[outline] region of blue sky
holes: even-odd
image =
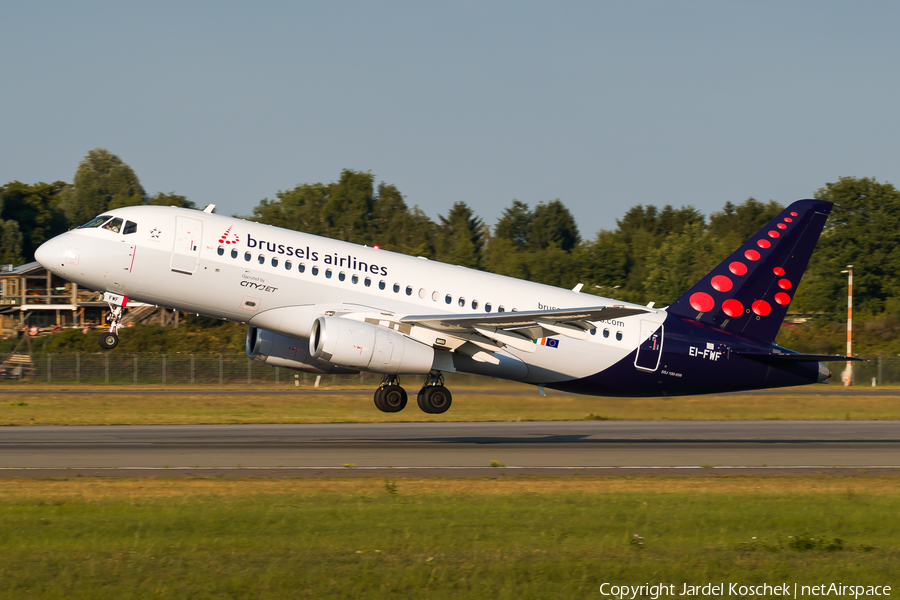
[[[148,193],[177,191],[201,205],[214,201],[223,213],[248,214],[260,200],[301,183],[334,181],[343,168],[372,171],[378,180],[393,184],[433,219],[462,199],[491,225],[514,198],[533,204],[559,198],[573,211],[584,235],[615,227],[615,220],[634,204],[692,204],[706,214],[750,197],[791,202],[842,176],[872,176],[898,184],[899,4],[884,2],[729,2],[725,1],[539,2],[50,2],[4,3],[0,44],[0,182],[71,181],[80,160],[91,148],[106,147],[134,168]]]

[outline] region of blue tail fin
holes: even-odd
[[[815,200],[801,200],[792,204],[666,309],[669,313],[696,320],[715,327],[747,336],[766,343],[773,342],[787,312],[801,277],[806,268],[832,206],[830,202]]]

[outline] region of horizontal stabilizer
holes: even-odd
[[[732,351],[731,354],[740,356],[768,364],[781,364],[807,362],[865,361],[861,358],[836,355],[787,353],[780,354],[776,353],[754,352]]]

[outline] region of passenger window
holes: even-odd
[[[311,270],[311,274],[314,276],[317,276],[319,272],[319,268],[317,266],[313,266]]]
[[[340,272],[338,276],[338,277],[340,281],[344,281],[346,277],[345,272]]]
[[[330,269],[326,269],[325,273],[325,277],[329,279],[332,277],[332,270]]]
[[[285,269],[287,270],[291,270],[292,268],[292,262],[289,260],[288,259],[285,263]]]
[[[249,252],[245,252],[244,259],[249,262],[251,260],[252,256],[250,252],[248,251]]]
[[[394,293],[399,293],[400,289],[400,288],[399,284],[395,283],[392,288]]]
[[[233,248],[231,251],[231,258],[235,259],[238,257],[238,253],[237,249]]]
[[[603,332],[603,336],[604,338],[608,338],[610,333],[608,328],[604,328]]]
[[[351,277],[351,281],[353,284],[357,284],[359,280],[358,276],[355,274]]]
[[[119,218],[114,218],[103,226],[102,228],[108,230],[112,231],[114,233],[119,233],[122,227],[123,219]]]
[[[473,310],[477,310],[479,304],[477,300],[473,300],[471,304]]]
[[[617,341],[621,341],[623,338],[623,334],[621,331],[617,331],[616,335],[616,339]]]
[[[265,260],[264,255],[260,254],[259,256],[258,254],[258,263],[261,264],[261,265],[265,263]]]
[[[421,287],[418,294],[420,299],[424,299],[427,293],[425,289]]]
[[[498,309],[498,312],[501,313],[505,312],[505,308],[501,305]]]
[[[87,228],[94,228],[98,227],[110,219],[110,215],[101,215],[103,216],[98,216],[92,219],[88,222],[84,224],[77,227],[78,229]]]
[[[384,290],[386,287],[386,283],[384,280],[380,280],[379,284],[378,286],[380,290]]]
[[[271,264],[273,267],[277,267],[279,263],[279,261],[277,257],[273,257],[271,260]]]
[[[126,221],[125,226],[123,232],[124,235],[135,233],[137,230],[137,223],[130,221]]]
[[[436,291],[434,291],[432,295],[432,300],[436,302],[438,301],[439,297],[439,293]]]
[[[464,297],[460,297],[458,300],[458,305],[461,307],[465,307],[465,301]]]
[[[407,286],[406,289],[406,294],[407,296],[411,296],[413,292],[413,290],[412,286]]]
[[[486,313],[487,312],[491,312],[492,307],[491,304],[492,303],[486,303],[484,307]]]
[[[299,263],[298,267],[298,271],[301,273],[304,273],[305,271],[305,264],[303,263]]]
[[[219,246],[217,249],[217,253],[219,256],[223,256],[225,251],[224,247],[223,246]]]
[[[447,304],[451,304],[452,302],[452,296],[449,294],[448,293],[445,297],[445,303]]]
[[[596,335],[597,329],[595,328],[593,328],[589,330],[591,335]]]
[[[366,277],[364,281],[364,285],[367,287],[370,287],[371,285],[371,279],[368,277]]]

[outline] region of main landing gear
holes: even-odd
[[[442,414],[450,408],[452,401],[452,396],[450,392],[444,385],[443,375],[438,370],[429,373],[423,386],[417,395],[417,404],[422,411],[429,414]],[[379,388],[375,391],[374,400],[376,407],[383,412],[392,413],[399,412],[406,407],[408,399],[407,393],[399,384],[399,377],[392,375],[385,375]]]
[[[119,340],[117,332],[120,326],[119,322],[121,319],[123,314],[123,310],[122,306],[116,306],[112,308],[107,319],[110,323],[109,330],[101,335],[98,342],[102,349],[112,349],[117,346]]]

